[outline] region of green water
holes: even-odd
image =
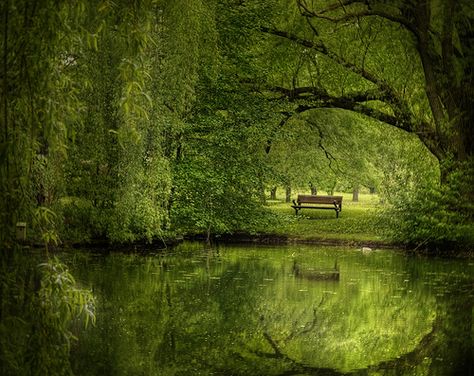
[[[73,347],[72,361],[76,375],[441,375],[473,375],[474,261],[437,259],[407,256],[400,252],[384,250],[365,253],[357,249],[305,246],[221,246],[209,249],[199,244],[189,244],[167,252],[148,256],[116,254],[105,256],[78,254],[67,262],[82,285],[92,288],[97,300],[97,325],[77,333],[79,340]],[[314,273],[333,269],[336,262],[340,279],[321,278]],[[295,264],[301,272],[295,274]]]

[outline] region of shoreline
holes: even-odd
[[[319,237],[303,238],[288,235],[266,234],[234,233],[232,234],[223,234],[213,236],[210,240],[210,245],[223,244],[243,244],[266,245],[295,245],[300,244],[320,246],[336,246],[358,248],[362,248],[366,247],[375,250],[391,249],[404,252],[408,255],[416,255],[432,257],[461,258],[474,259],[474,250],[430,250],[419,247],[412,247],[387,241],[379,240],[335,239],[331,239]],[[96,239],[88,242],[72,243],[65,243],[54,248],[64,250],[73,249],[77,250],[80,249],[93,251],[106,254],[116,252],[139,253],[143,254],[161,252],[173,248],[186,241],[192,241],[206,243],[208,237],[204,234],[190,234],[172,238],[160,239],[156,239],[151,242],[144,241],[140,241],[125,243],[112,243],[105,239]],[[38,244],[30,246],[33,248],[40,248],[43,246]]]

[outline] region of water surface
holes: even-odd
[[[97,325],[77,334],[80,339],[73,349],[73,364],[76,375],[345,375],[473,375],[474,261],[434,259],[408,256],[398,251],[389,250],[366,252],[356,249],[307,246],[223,246],[208,248],[200,244],[185,244],[174,250],[148,256],[117,254],[98,256],[79,253],[67,261],[80,282],[93,290],[97,298]],[[340,274],[333,274],[335,266]]]

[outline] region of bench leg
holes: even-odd
[[[336,218],[340,217],[339,216],[339,212],[341,211],[341,206],[338,206],[336,202],[334,202],[334,205],[336,213]]]

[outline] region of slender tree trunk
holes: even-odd
[[[288,186],[286,188],[286,203],[287,203],[291,202],[291,188],[292,187]]]
[[[359,186],[357,185],[358,186],[354,186],[352,194],[352,201],[354,202],[358,202],[359,200]]]
[[[266,203],[266,197],[264,179],[264,174],[262,169],[260,169],[258,176],[259,182],[258,190],[259,190],[260,201],[264,206]]]
[[[312,183],[310,183],[311,195],[317,195],[317,187]]]
[[[260,188],[260,200],[263,205],[267,204],[266,203],[266,200],[265,189],[263,185],[263,183]]]
[[[441,128],[445,118],[439,93],[438,83],[433,62],[433,60],[430,55],[431,49],[429,33],[430,11],[430,6],[429,2],[418,2],[415,8],[415,14],[416,24],[418,31],[418,50],[423,68],[425,79],[425,90],[432,113],[434,122],[436,127],[436,134],[441,136]]]
[[[333,195],[334,193],[335,188],[337,183],[335,180],[330,188],[329,186],[327,191],[328,195]]]
[[[275,186],[276,187],[272,187],[270,193],[270,199],[272,200],[276,200],[277,187]]]

